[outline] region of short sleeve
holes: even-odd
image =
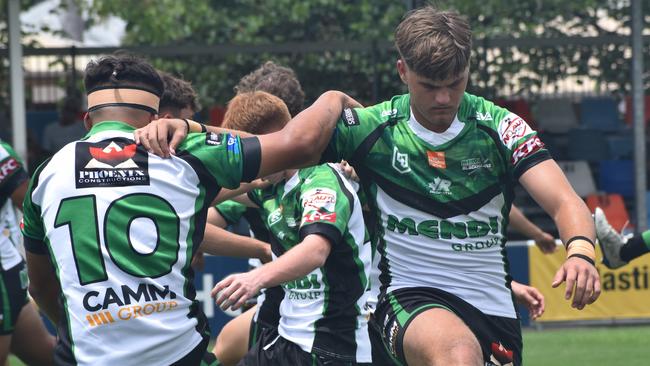
[[[300,204],[302,208],[300,231],[299,230],[301,240],[309,234],[319,234],[324,236],[334,245],[340,242],[350,219],[353,196],[347,191],[339,177],[332,168],[322,164],[305,177],[300,190]]]
[[[24,166],[21,160],[9,145],[3,141],[0,141],[0,202],[4,202],[5,200],[10,198],[14,191],[22,184],[29,179],[28,173],[25,171]]]
[[[334,132],[321,158],[321,162],[338,162],[344,159],[350,160],[359,146],[374,129],[375,125],[372,119],[372,114],[368,109],[360,108],[346,108],[337,122]]]
[[[530,127],[527,122],[517,115],[513,113],[508,112],[498,122],[497,130],[502,143],[507,150],[510,158],[509,162],[513,169],[514,177],[518,179],[524,172],[541,162],[552,158],[551,156],[535,130]]]
[[[238,202],[230,200],[227,200],[216,205],[215,208],[228,224],[232,225],[238,222],[244,214],[247,208],[246,206]]]
[[[261,156],[261,151],[259,141],[256,137],[241,138],[231,134],[217,134],[208,132],[189,135],[179,148],[178,157],[187,161],[197,172],[201,178],[206,180],[205,184],[212,184],[214,180],[218,186],[233,189],[238,187],[240,182],[250,182],[256,177],[259,171]]]

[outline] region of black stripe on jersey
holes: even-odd
[[[339,187],[346,197],[348,201],[348,203],[350,210],[350,218],[354,212],[354,206],[355,208],[354,201],[355,203],[354,196],[350,191],[349,191],[344,183],[340,174],[336,169],[329,165],[326,166],[332,171],[332,172],[337,179]]]
[[[315,332],[312,353],[353,362],[356,360],[356,353],[357,347],[355,334],[358,322],[359,310],[356,303],[365,290],[359,277],[359,269],[354,259],[355,255],[353,248],[349,245],[339,245],[333,247],[324,265],[321,269],[324,277],[324,282],[328,284],[328,293],[325,300],[323,317],[316,321],[314,328]]]
[[[301,242],[307,236],[313,234],[317,234],[325,237],[329,241],[333,251],[335,246],[339,244],[342,239],[342,235],[340,231],[334,226],[329,224],[321,223],[312,223],[314,224],[305,225],[300,228],[299,234]]]
[[[259,140],[257,137],[250,137],[241,139],[243,162],[242,181],[249,182],[256,178],[258,176],[261,162],[261,148]]]
[[[475,194],[459,200],[444,203],[436,201],[428,197],[412,191],[401,186],[374,172],[370,172],[371,178],[384,192],[396,200],[408,206],[444,219],[460,215],[466,215],[483,207],[495,197],[502,193],[502,189],[499,183],[493,184]]]
[[[553,158],[547,150],[541,150],[529,157],[528,157],[519,163],[515,169],[513,174],[517,180],[529,169],[542,162]]]
[[[248,221],[250,229],[253,233],[254,237],[257,239],[268,243],[271,235],[269,231],[265,225],[263,220],[260,215],[260,209],[248,207],[242,216]]]
[[[57,330],[58,340],[54,350],[54,364],[56,365],[67,366],[78,365],[72,350],[74,346],[71,336],[67,312],[68,307],[65,301],[65,296],[60,295],[58,301],[61,311],[59,317],[59,322],[56,326]]]
[[[24,246],[27,251],[33,254],[42,255],[50,255],[45,243],[42,240],[34,239],[28,236],[23,235],[24,241]]]

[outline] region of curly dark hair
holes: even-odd
[[[234,89],[236,93],[240,93],[256,91],[265,91],[282,99],[287,106],[292,117],[298,114],[303,109],[305,96],[304,92],[300,84],[294,71],[288,67],[280,66],[271,61],[267,61],[257,69],[243,77],[235,87]]]
[[[160,100],[159,111],[167,109],[172,110],[174,115],[178,115],[183,108],[188,108],[195,112],[199,111],[201,107],[198,98],[196,91],[192,87],[191,83],[185,80],[173,76],[167,72],[159,71],[159,72],[164,84],[164,92],[162,95]]]
[[[119,52],[114,54],[101,57],[100,59],[90,61],[85,68],[84,84],[87,92],[99,86],[104,86],[137,85],[146,87],[159,96],[163,94],[164,88],[163,82],[155,68],[144,59],[128,53]]]

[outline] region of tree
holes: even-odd
[[[529,37],[558,38],[569,36],[601,36],[624,35],[629,33],[629,0],[584,0],[564,1],[558,0],[505,2],[498,0],[439,0],[435,3],[442,8],[454,7],[467,16],[474,30],[475,51],[472,60],[470,90],[492,97],[497,96],[506,88],[518,92],[536,91],[543,86],[568,76],[588,76],[609,89],[629,90],[630,79],[629,45],[614,43],[538,45],[491,47],[490,42],[505,35],[518,39]],[[406,2],[370,0],[347,1],[327,0],[296,1],[288,0],[227,0],[215,1],[195,0],[179,2],[174,0],[145,0],[137,2],[121,0],[95,0],[91,12],[95,16],[117,15],[128,22],[125,44],[133,46],[168,45],[208,45],[223,44],[266,45],[293,42],[332,41],[358,41],[384,44],[392,41],[394,29],[406,9]],[[315,97],[323,90],[332,88],[344,90],[363,101],[372,102],[374,98],[386,98],[403,90],[394,68],[395,50],[380,48],[376,53],[354,51],[272,54],[235,53],[221,58],[206,56],[153,59],[158,67],[180,74],[193,81],[206,101],[224,103],[232,94],[232,88],[239,78],[268,58],[295,69],[309,97]]]

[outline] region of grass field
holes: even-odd
[[[620,327],[595,327],[554,329],[538,331],[534,330],[524,330],[524,366],[547,366],[551,365],[572,366],[585,366],[650,365],[650,326],[622,326]],[[10,366],[23,366],[24,364],[12,356]]]

